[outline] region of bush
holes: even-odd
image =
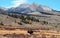
[[[7,17],[8,19],[8,16]]]
[[[19,25],[24,25],[20,22],[18,22]]]
[[[2,21],[0,24],[0,25],[4,25]]]
[[[43,24],[48,24],[48,22],[46,21],[41,21],[42,24],[45,25]]]
[[[32,30],[28,30],[28,33],[31,34],[34,32]]]
[[[30,16],[27,16],[26,19],[30,20],[31,19]]]

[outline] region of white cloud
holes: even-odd
[[[19,5],[27,2],[27,0],[14,0],[10,3],[13,4],[7,8],[13,7],[15,7],[19,6]]]

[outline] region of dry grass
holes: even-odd
[[[14,34],[12,33],[21,34],[28,34],[27,31],[29,30],[21,27],[21,30],[19,26],[0,26],[0,28],[1,30],[0,30],[0,34]],[[33,30],[33,34],[49,34],[56,35],[60,35],[60,31],[54,30]],[[5,28],[3,29],[1,29],[1,28]],[[6,30],[7,27],[8,30]],[[18,29],[17,30],[17,28],[18,28]],[[12,30],[11,31],[11,29],[12,29]]]
[[[23,30],[22,26],[21,29],[17,29],[17,28],[21,28],[18,26],[0,26],[0,35],[0,36],[4,38],[5,34],[6,35],[10,37],[11,38],[12,36],[15,37],[16,35],[16,38],[19,36],[20,37],[21,36],[22,37],[23,36],[27,38],[28,37],[29,38],[30,36],[29,33],[27,32],[28,30],[24,28]],[[33,32],[33,34],[31,34],[36,38],[40,37],[38,38],[43,37],[44,34],[46,37],[50,37],[54,35],[55,36],[60,36],[60,31],[54,30],[32,30]],[[8,29],[9,27],[9,30],[6,30],[5,28],[7,28]],[[12,27],[13,29],[12,31],[11,29]],[[3,28],[5,29],[1,29],[1,28]],[[20,35],[23,34],[22,36]],[[2,36],[3,34],[4,36]],[[27,36],[28,34],[29,36]],[[31,37],[34,38],[32,36]],[[15,30],[14,31],[14,29],[15,29]]]

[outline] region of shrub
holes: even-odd
[[[34,32],[32,30],[28,30],[28,33],[31,34]]]
[[[2,21],[0,24],[0,25],[4,25]]]
[[[48,22],[46,21],[41,21],[42,24],[45,25],[43,24],[48,24]]]
[[[18,22],[19,25],[24,25],[20,22]]]

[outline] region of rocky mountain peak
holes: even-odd
[[[35,4],[37,3],[34,3],[30,4],[22,4],[14,8],[15,7],[11,8],[7,9],[9,10],[5,10],[8,12],[14,12],[25,13],[37,12],[49,11],[52,11],[49,7],[41,5]]]

